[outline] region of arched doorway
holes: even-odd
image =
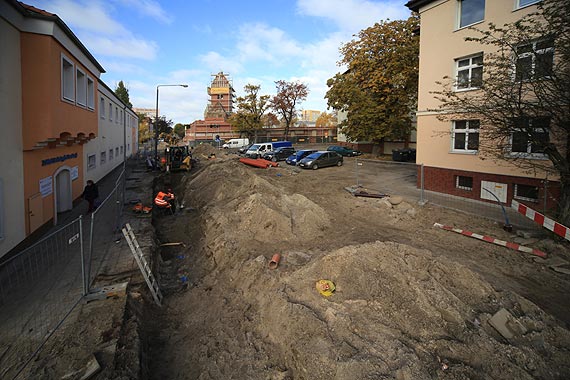
[[[54,191],[54,225],[57,225],[58,218],[58,214],[71,210],[73,206],[72,205],[73,198],[72,195],[72,185],[70,168],[66,166],[58,168],[54,175],[54,182],[55,186]]]

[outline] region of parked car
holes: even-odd
[[[270,151],[264,154],[263,157],[264,159],[269,160],[275,162],[284,160],[292,154],[295,153],[295,149],[292,147],[280,147],[273,150],[275,151]]]
[[[295,152],[295,153],[291,155],[285,160],[287,164],[292,165],[298,165],[299,161],[306,157],[307,156],[312,153],[317,152],[317,150],[300,150]]]
[[[278,148],[284,147],[288,147],[292,148],[292,142],[288,141],[276,141],[274,142],[270,142],[260,143],[254,144],[248,148],[248,149],[245,153],[246,157],[252,158],[256,159],[263,156],[267,152],[276,150]]]
[[[341,155],[350,157],[354,156],[358,156],[362,154],[360,151],[349,148],[342,146],[330,146],[326,149],[329,151],[333,151],[336,152]]]
[[[321,167],[332,166],[342,166],[343,162],[343,156],[333,151],[318,151],[308,155],[299,162],[298,166],[302,168],[311,169],[315,170]]]
[[[249,148],[253,145],[255,144],[252,143],[244,147],[238,149],[238,153],[241,154],[245,154]]]

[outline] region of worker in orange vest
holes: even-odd
[[[159,208],[166,209],[170,209],[174,214],[176,208],[175,203],[175,197],[173,193],[172,194],[171,189],[167,189],[169,190],[166,192],[159,191],[154,200],[155,205]]]

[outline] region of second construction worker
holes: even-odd
[[[169,191],[165,192],[159,191],[154,200],[154,203],[158,208],[163,209],[167,209],[174,213],[176,208],[175,199],[175,195],[171,192],[171,188],[167,190]]]

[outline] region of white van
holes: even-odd
[[[289,141],[277,141],[275,142],[268,142],[255,144],[250,147],[247,151],[245,155],[250,158],[257,158],[261,157],[266,153],[275,149],[279,147],[292,147],[292,143]]]
[[[230,149],[235,148],[235,149],[247,146],[249,145],[249,139],[247,138],[238,138],[234,139],[231,139],[224,143],[222,147],[225,149]]]

